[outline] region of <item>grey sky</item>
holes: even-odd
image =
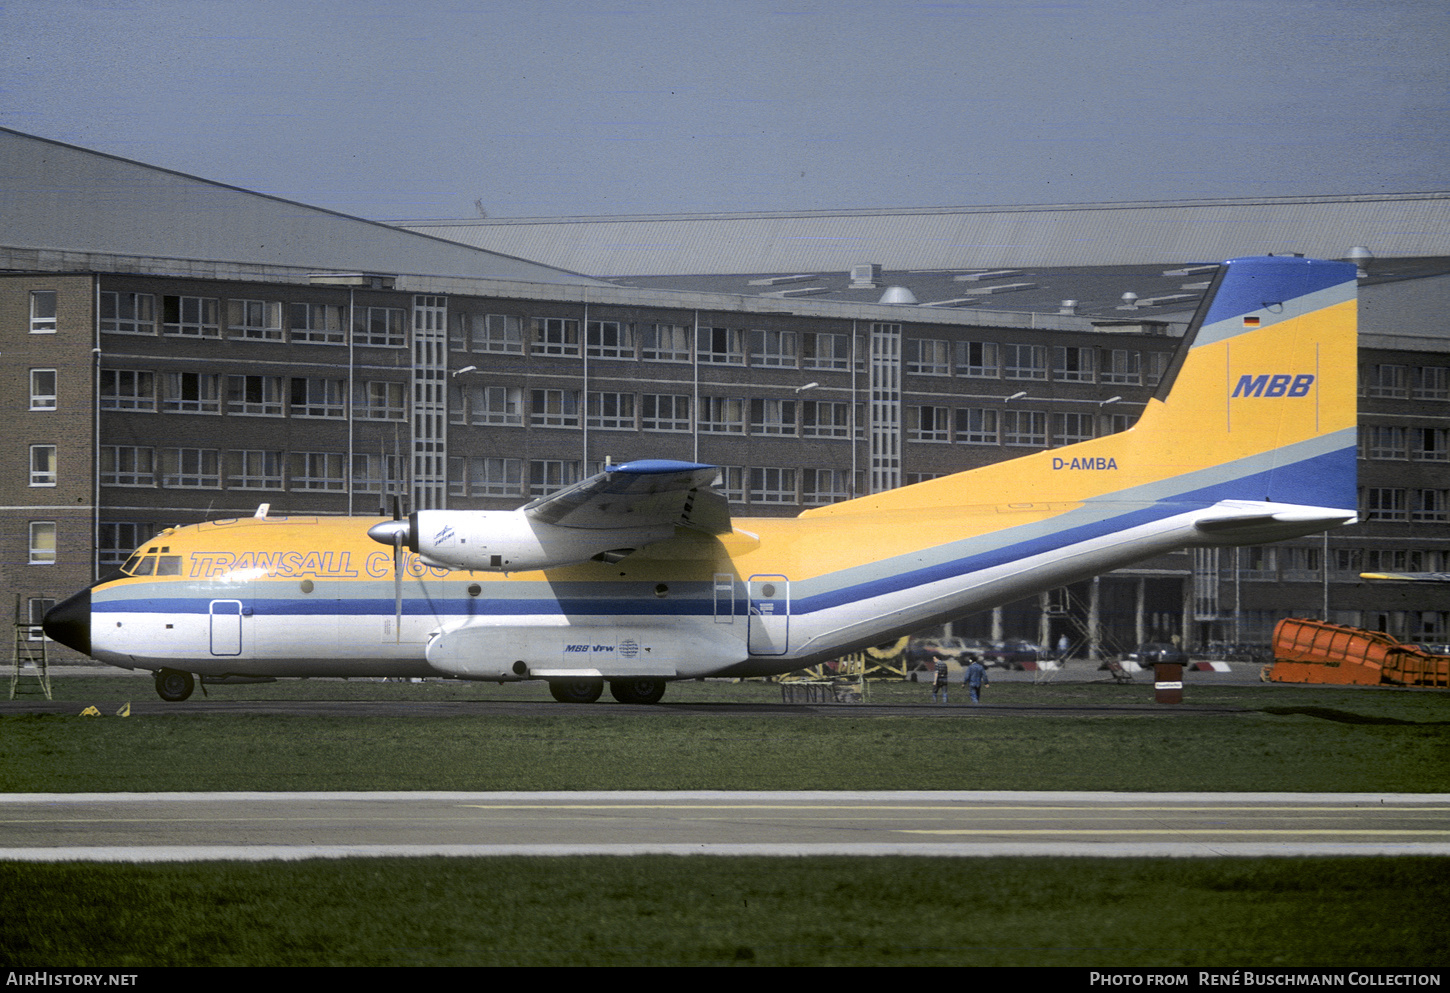
[[[1450,190],[1450,20],[1443,0],[1094,0],[960,3],[907,0],[611,0],[399,2],[0,0],[0,125],[372,219],[473,216],[475,200],[497,217],[1014,204]]]

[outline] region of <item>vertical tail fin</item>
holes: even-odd
[[[1136,425],[1124,432],[1038,453],[897,490],[806,512],[808,516],[981,504],[1055,506],[1101,501],[1205,506],[1229,499],[1344,510],[1352,518],[1356,506],[1357,392],[1356,268],[1348,263],[1272,256],[1234,259],[1222,265],[1160,387]]]
[[[1357,385],[1356,270],[1352,264],[1288,257],[1255,257],[1225,263],[1190,328],[1172,375],[1133,432],[1161,436],[1165,468],[1205,473],[1212,497],[1349,509],[1356,507]]]

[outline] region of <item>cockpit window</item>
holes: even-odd
[[[131,556],[121,568],[122,573],[131,576],[182,576],[182,556],[173,554],[159,554],[156,548],[139,550]],[[169,548],[161,548],[160,553],[169,552]]]

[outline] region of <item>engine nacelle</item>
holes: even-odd
[[[430,563],[456,569],[507,572],[528,571],[581,563],[599,556],[616,559],[637,547],[673,536],[673,524],[650,528],[598,529],[556,526],[532,519],[521,511],[471,511],[423,510],[409,515],[407,546]]]

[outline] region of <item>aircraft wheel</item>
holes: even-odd
[[[155,687],[159,696],[166,701],[175,702],[183,701],[190,697],[194,688],[194,678],[192,673],[170,669],[162,669],[155,674]]]
[[[603,689],[603,681],[599,679],[578,678],[562,680],[549,680],[550,691],[555,700],[562,703],[593,703],[601,696]]]
[[[611,695],[619,702],[630,704],[653,704],[661,699],[665,690],[665,680],[646,678],[615,680],[610,682]]]

